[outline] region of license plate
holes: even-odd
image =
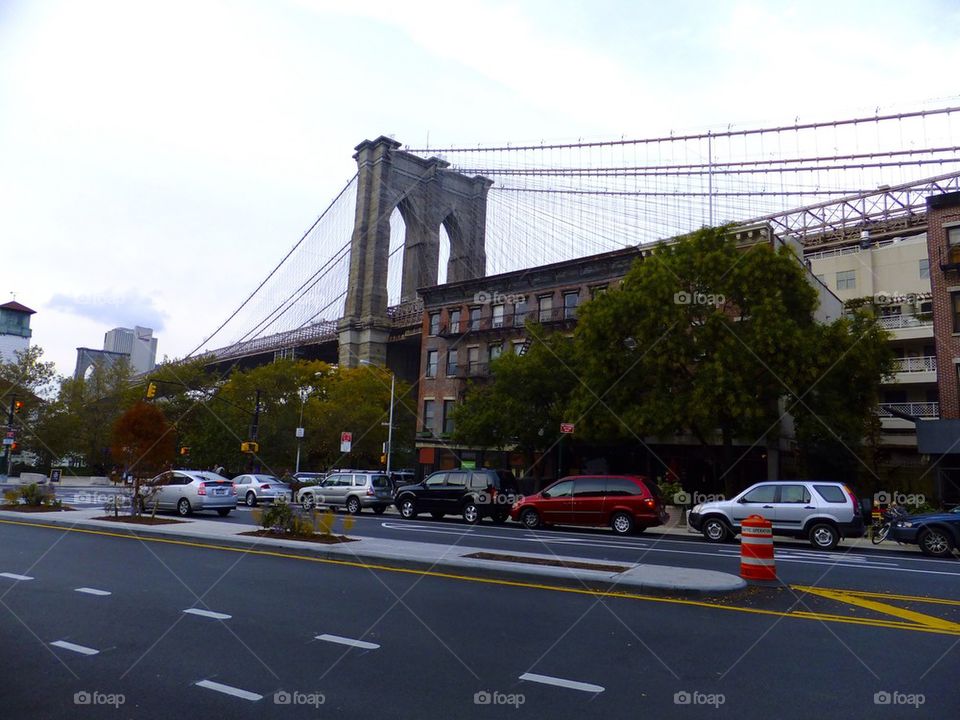
[[[227,491],[226,488],[216,488],[215,490],[215,494],[219,496],[224,495],[226,495]]]

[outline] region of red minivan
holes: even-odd
[[[510,514],[512,519],[521,522],[528,530],[554,524],[593,526],[610,526],[616,534],[626,535],[666,523],[668,517],[657,486],[641,475],[582,475],[562,478],[535,495],[529,496],[514,504]]]

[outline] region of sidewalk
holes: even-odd
[[[196,517],[180,523],[154,526],[131,525],[92,519],[104,515],[103,509],[87,509],[65,512],[31,513],[0,511],[0,519],[11,522],[81,528],[123,535],[166,539],[170,541],[200,541],[241,547],[254,552],[273,552],[295,550],[326,561],[357,563],[369,566],[411,569],[464,576],[490,578],[523,583],[560,585],[603,592],[656,592],[670,594],[706,594],[733,592],[747,587],[745,581],[733,574],[699,569],[600,561],[572,557],[518,552],[508,553],[514,561],[468,557],[476,553],[507,555],[482,548],[363,537],[349,543],[329,545],[291,540],[242,536],[241,533],[257,529],[253,524],[243,525]],[[568,563],[574,567],[535,564],[539,561]]]

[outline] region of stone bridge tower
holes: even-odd
[[[418,288],[435,285],[438,279],[440,226],[445,227],[450,243],[450,255],[447,270],[447,282],[483,277],[485,273],[485,242],[486,198],[493,181],[479,176],[471,178],[447,169],[450,164],[437,158],[425,159],[400,150],[401,144],[382,136],[372,141],[366,140],[355,148],[358,167],[358,180],[355,222],[351,243],[350,271],[344,315],[338,327],[340,366],[353,368],[362,360],[385,366],[390,323],[387,313],[387,281],[390,235],[390,218],[394,208],[399,210],[406,226],[402,273],[401,302],[415,301]]]

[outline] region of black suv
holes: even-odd
[[[395,499],[395,504],[401,516],[406,519],[414,519],[419,513],[428,512],[436,520],[446,515],[459,514],[469,524],[477,523],[482,517],[491,517],[495,523],[503,523],[509,516],[510,509],[517,498],[517,482],[509,471],[485,469],[474,470],[461,469],[434,472],[419,483],[398,488]]]

